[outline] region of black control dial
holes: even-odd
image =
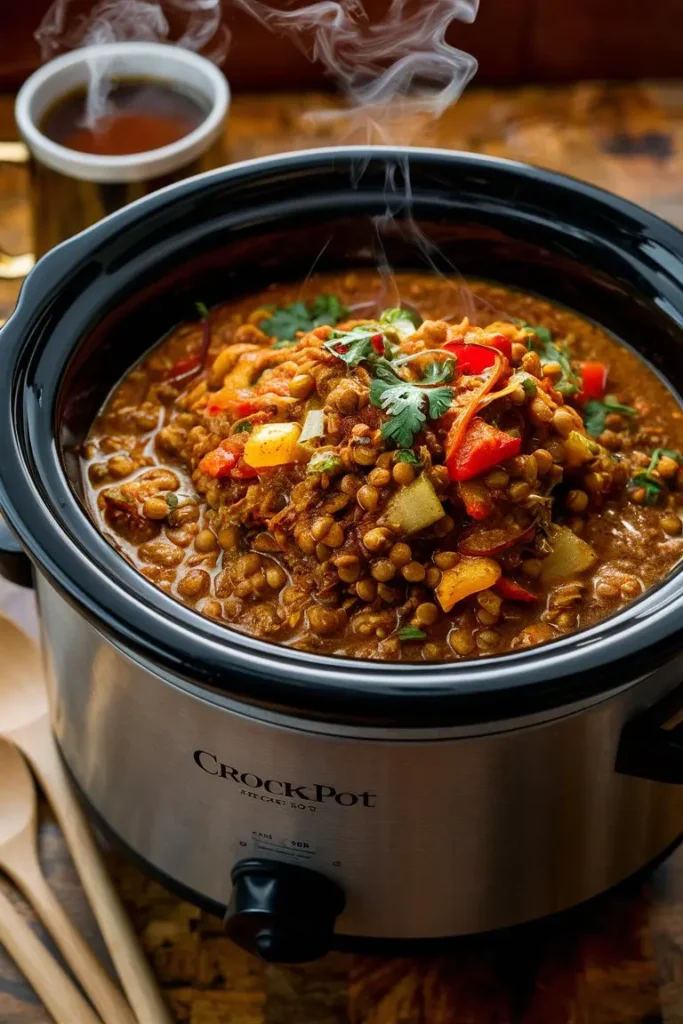
[[[295,963],[317,959],[327,953],[332,941],[336,918],[345,906],[344,894],[338,885],[317,872],[305,868],[268,859],[252,858],[239,861],[232,870],[233,893],[223,922],[229,936],[243,948],[269,962]]]

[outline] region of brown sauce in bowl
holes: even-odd
[[[93,516],[102,532],[148,580],[199,612],[247,634],[307,650],[353,658],[440,661],[494,654],[549,641],[611,616],[665,576],[683,555],[683,413],[675,396],[639,357],[593,323],[544,299],[485,282],[459,283],[423,274],[396,274],[398,292],[425,317],[423,324],[393,328],[371,306],[380,286],[376,273],[318,276],[307,283],[308,302],[300,305],[300,285],[285,285],[217,307],[209,315],[210,344],[205,368],[199,366],[206,327],[201,320],[179,326],[144,358],[113,391],[84,445],[83,470]],[[300,442],[311,423],[320,433]]]
[[[100,156],[117,156],[148,152],[179,141],[201,124],[208,111],[193,98],[162,82],[127,80],[113,83],[103,99],[101,112],[93,123],[89,123],[86,89],[73,92],[54,105],[43,118],[40,127],[42,132],[53,141],[72,150]]]

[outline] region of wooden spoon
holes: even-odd
[[[4,740],[0,740],[0,868],[17,884],[46,926],[84,990],[89,996],[106,1024],[135,1024],[131,1011],[120,993],[108,977],[102,966],[73,925],[52,892],[42,872],[37,853],[37,802],[34,782],[24,758],[15,746]]]
[[[36,644],[7,617],[0,615],[0,650],[2,654],[2,671],[0,675],[0,735],[14,742],[28,759],[57,816],[86,893],[133,1011],[142,1024],[171,1024],[171,1019],[151,970],[107,871],[100,851],[67,778],[49,723],[47,689],[40,652]]]
[[[8,898],[0,890],[0,942],[18,965],[40,999],[58,1024],[100,1024],[100,1019],[94,1013],[72,981],[16,910]]]

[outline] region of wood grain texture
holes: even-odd
[[[184,1024],[683,1024],[683,852],[681,848],[651,873],[567,915],[504,935],[458,941],[446,955],[409,960],[332,954],[319,963],[298,967],[264,966],[235,947],[222,933],[219,921],[178,900],[114,853],[107,860],[177,1022]],[[683,226],[683,83],[614,86],[586,83],[570,87],[499,91],[474,88],[421,142],[528,160],[570,173],[622,194]],[[344,124],[310,122],[306,113],[335,105],[328,95],[238,96],[228,126],[227,143],[231,160],[343,141]],[[54,820],[43,810],[40,838],[42,863],[55,892],[99,954],[108,963],[92,917]],[[0,168],[0,248],[21,252],[30,245],[26,170]],[[48,1024],[49,1018],[4,951],[0,950],[0,1024]],[[0,282],[0,316],[9,314],[16,297],[17,285]],[[12,138],[11,100],[0,100],[0,139]],[[4,880],[0,885],[40,934],[29,909]]]

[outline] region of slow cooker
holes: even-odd
[[[372,264],[380,246],[393,267],[459,271],[531,290],[592,317],[642,354],[675,387],[683,382],[683,235],[647,212],[585,184],[522,164],[455,152],[350,147],[298,153],[239,164],[170,187],[119,212],[47,254],[32,271],[0,339],[0,507],[33,568],[40,608],[54,728],[65,764],[96,819],[167,885],[224,917],[229,932],[246,947],[271,960],[302,960],[365,940],[427,940],[505,927],[569,907],[626,878],[677,840],[683,826],[683,759],[679,710],[683,707],[683,581],[677,570],[616,616],[544,647],[457,663],[391,664],[324,657],[254,640],[198,615],[146,581],[99,535],[84,506],[78,467],[79,444],[107,392],[143,352],[201,301],[211,304],[285,278],[303,279],[314,264],[326,269]],[[410,202],[391,188],[410,162]],[[3,565],[15,577],[22,566],[8,539]]]

